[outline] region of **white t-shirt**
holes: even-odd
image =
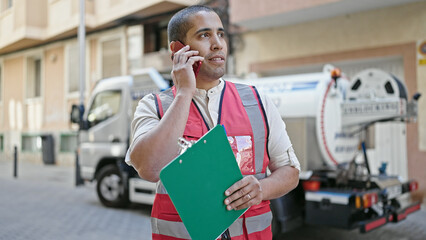
[[[278,111],[269,97],[260,95],[262,102],[264,106],[269,126],[269,139],[268,146],[270,161],[268,168],[272,171],[282,166],[289,165],[295,167],[300,171],[300,165],[292,147],[292,145],[287,133],[285,124],[280,116]],[[132,128],[133,140],[129,150],[132,149],[137,139],[150,130],[159,123],[160,120],[157,113],[154,96],[150,94],[141,99],[136,109],[132,123]],[[219,112],[220,97],[224,86],[224,82],[221,78],[219,85],[208,90],[198,89],[193,98],[200,110],[209,128],[213,128],[217,123]],[[125,161],[130,165],[130,159],[128,156]]]

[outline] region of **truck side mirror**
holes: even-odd
[[[79,124],[80,122],[80,109],[78,105],[73,104],[72,107],[72,109],[70,115],[70,119],[72,123],[76,123]]]

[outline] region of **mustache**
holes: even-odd
[[[223,51],[218,51],[220,52],[210,53],[203,57],[206,59],[208,59],[219,56],[223,58],[224,59],[226,59],[225,54]]]

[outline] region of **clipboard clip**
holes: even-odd
[[[184,153],[188,148],[192,147],[192,145],[197,141],[191,140],[192,141],[187,141],[185,138],[181,137],[178,140],[178,144],[180,148],[181,149],[180,154]]]

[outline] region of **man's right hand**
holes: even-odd
[[[202,56],[198,56],[199,52],[195,50],[188,50],[191,48],[187,45],[181,49],[174,54],[173,61],[173,68],[171,74],[174,84],[178,93],[186,94],[190,94],[191,98],[195,92],[196,88],[196,80],[192,65],[196,62],[205,60]]]
[[[130,154],[132,164],[143,179],[156,183],[159,179],[159,174],[162,168],[166,165],[179,154],[179,148],[176,140],[183,135],[188,117],[192,98],[196,91],[196,80],[192,65],[197,61],[203,61],[204,57],[198,56],[199,51],[189,50],[189,46],[185,46],[174,54],[173,61],[173,69],[171,73],[172,78],[177,91],[175,98],[167,111],[156,126],[135,141],[133,149]]]

